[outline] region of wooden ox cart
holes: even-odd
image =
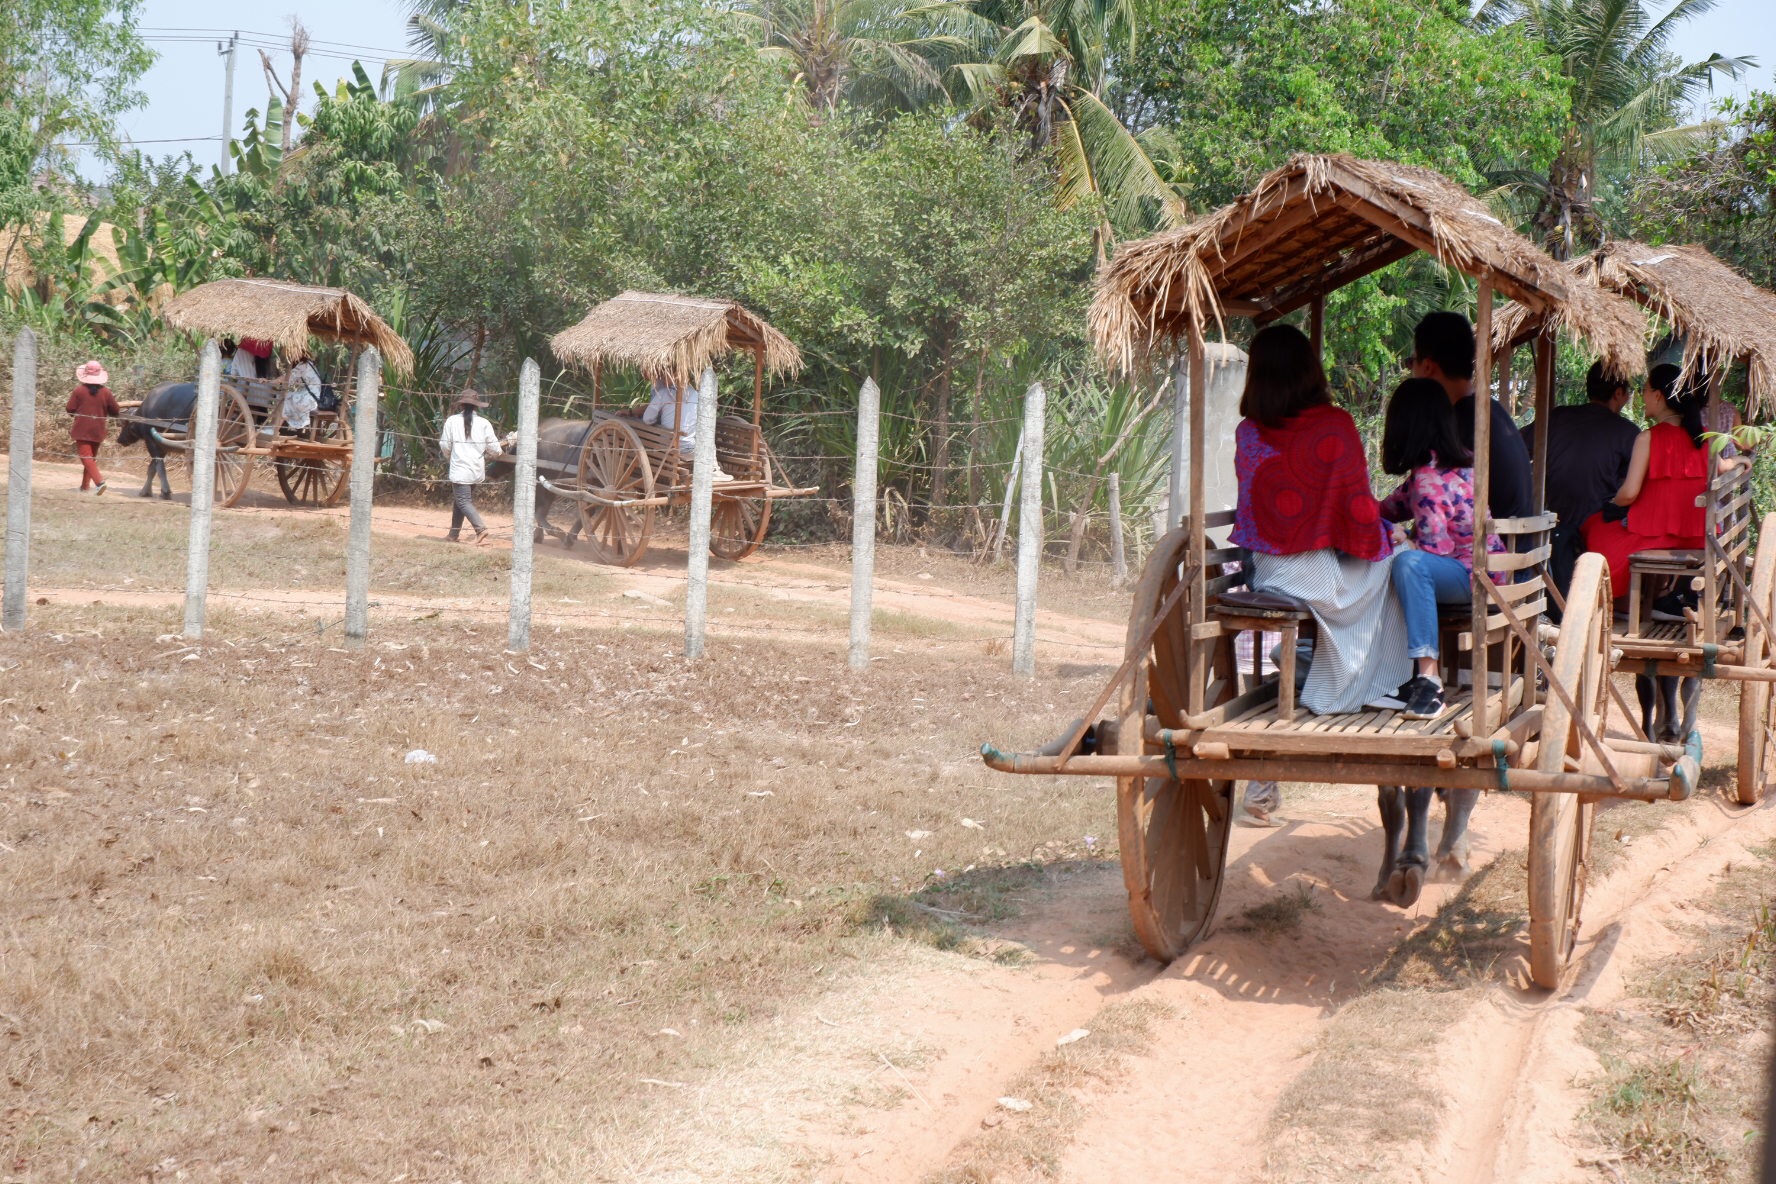
[[[1631,559],[1628,618],[1614,628],[1613,644],[1623,657],[1621,669],[1648,677],[1717,678],[1740,684],[1737,798],[1745,806],[1759,802],[1776,748],[1771,682],[1776,674],[1776,514],[1766,515],[1758,532],[1755,560],[1747,564],[1752,545],[1752,476],[1748,467],[1723,474],[1711,465],[1708,490],[1703,495],[1705,545],[1702,549],[1645,551]],[[1755,286],[1700,246],[1660,246],[1617,240],[1569,264],[1574,285],[1592,285],[1633,300],[1683,339],[1683,370],[1710,376],[1709,427],[1724,428],[1720,390],[1730,369],[1743,365],[1748,415],[1756,415],[1776,399],[1776,296]],[[1680,622],[1648,620],[1653,581],[1689,587],[1699,594],[1697,607]],[[1508,370],[1511,351],[1540,331],[1542,319],[1518,305],[1502,310],[1494,339]],[[1625,712],[1641,739],[1646,739],[1632,712]]]
[[[613,364],[634,367],[647,379],[665,378],[678,388],[672,423],[681,423],[685,394],[728,353],[749,352],[754,358],[752,417],[720,416],[716,423],[716,466],[728,476],[714,483],[710,549],[716,556],[734,561],[752,553],[763,542],[775,500],[818,492],[786,485],[761,428],[764,376],[799,372],[802,362],[795,345],[766,322],[734,302],[628,291],[595,307],[582,321],[552,338],[551,347],[562,362],[591,372],[594,402],[588,420],[554,427],[573,429],[552,447],[539,450],[538,474],[547,492],[575,503],[594,553],[602,562],[630,567],[644,555],[658,512],[689,504],[693,463],[675,428],[642,422],[638,410],[600,407],[603,370]]]
[[[173,327],[213,337],[267,340],[292,358],[308,350],[312,341],[350,347],[337,387],[338,406],[312,412],[307,428],[293,430],[284,424],[288,379],[258,380],[224,376],[218,404],[215,500],[229,507],[240,501],[262,461],[270,466],[285,497],[292,504],[332,506],[344,492],[353,446],[350,417],[358,351],[372,345],[397,372],[411,371],[412,356],[407,344],[358,297],[341,289],[306,286],[279,280],[243,278],[213,281],[185,292],[168,303],[164,316]],[[189,419],[141,419],[137,420],[171,456],[188,457],[192,446]]]
[[[1551,514],[1488,522],[1475,535],[1471,605],[1445,618],[1441,632],[1446,680],[1466,666],[1436,719],[1411,722],[1392,710],[1309,716],[1293,706],[1293,636],[1314,626],[1306,610],[1240,603],[1250,566],[1226,539],[1233,512],[1204,512],[1205,337],[1230,316],[1264,325],[1303,309],[1317,345],[1327,293],[1420,250],[1476,280],[1481,393],[1491,380],[1490,323],[1496,291],[1549,319],[1536,341],[1535,400],[1541,414],[1553,406],[1553,323],[1575,330],[1629,374],[1644,365],[1639,313],[1620,299],[1574,285],[1561,266],[1504,225],[1466,191],[1431,170],[1338,157],[1300,156],[1265,177],[1254,192],[1191,225],[1122,247],[1099,275],[1091,328],[1102,355],[1121,368],[1175,348],[1188,357],[1188,504],[1180,525],[1157,542],[1133,597],[1124,662],[1079,720],[1041,751],[1014,755],[983,745],[985,763],[1006,772],[1108,776],[1116,779],[1120,849],[1134,929],[1152,956],[1170,961],[1208,929],[1223,885],[1236,782],[1249,779],[1530,792],[1528,897],[1531,975],[1543,987],[1556,984],[1576,943],[1594,804],[1601,799],[1682,800],[1693,791],[1700,761],[1693,751],[1610,735],[1611,591],[1599,556],[1581,559],[1557,640],[1542,621]],[[1280,677],[1242,671],[1235,658],[1236,634],[1257,628],[1284,632]],[[1475,399],[1475,500],[1487,505],[1491,421],[1486,398]],[[1535,505],[1543,504],[1544,449],[1534,458]],[[1488,531],[1516,545],[1507,555],[1485,552]]]

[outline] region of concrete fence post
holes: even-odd
[[[1120,474],[1112,470],[1107,479],[1111,561],[1113,587],[1121,588],[1127,581],[1128,575],[1122,514],[1120,484]]]
[[[873,573],[876,529],[880,391],[873,378],[866,378],[859,393],[856,466],[853,484],[853,524],[851,596],[848,665],[853,670],[868,669],[873,593]]]
[[[712,496],[716,453],[717,385],[714,370],[710,368],[704,371],[700,385],[695,430],[690,508],[685,615],[685,657],[697,660],[704,655],[707,606],[707,591],[712,509]]]
[[[345,637],[348,647],[360,647],[367,639],[375,463],[378,450],[379,388],[382,364],[378,349],[367,347],[359,357],[353,413],[353,446],[350,476],[350,514],[347,547],[346,578]]]
[[[3,606],[0,610],[0,630],[15,631],[24,628],[27,612],[28,559],[36,409],[38,353],[36,335],[28,328],[22,328],[17,336],[13,356],[11,427],[9,451]]]
[[[192,473],[186,586],[183,637],[188,640],[199,640],[203,637],[216,472],[217,427],[221,366],[219,349],[214,339],[206,340],[201,354],[197,400],[189,427]]]
[[[529,650],[532,606],[538,428],[540,397],[540,369],[534,360],[527,358],[522,365],[519,384],[518,433],[514,481],[510,611],[507,648],[515,653]]]
[[[1023,430],[1023,470],[1020,501],[1012,669],[1015,674],[1033,676],[1035,669],[1035,617],[1040,556],[1044,541],[1044,520],[1042,503],[1046,393],[1043,384],[1033,383],[1027,394]]]

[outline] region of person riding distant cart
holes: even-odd
[[[461,528],[465,518],[475,531],[475,544],[484,546],[489,538],[489,533],[474,506],[472,498],[474,485],[485,481],[487,460],[501,455],[501,445],[490,422],[475,412],[488,405],[470,388],[459,395],[455,404],[460,411],[447,419],[440,437],[440,447],[449,467],[448,477],[453,491],[452,523],[446,539],[459,542]]]
[[[108,373],[97,360],[89,360],[76,369],[77,385],[67,401],[66,410],[73,418],[71,436],[83,468],[81,493],[91,488],[96,495],[102,495],[107,487],[96,461],[99,447],[107,438],[109,418],[121,418],[121,409],[107,385]]]

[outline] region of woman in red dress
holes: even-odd
[[[1680,387],[1681,371],[1675,364],[1660,364],[1650,372],[1643,400],[1651,426],[1637,436],[1624,482],[1609,507],[1587,519],[1582,526],[1586,549],[1604,556],[1617,597],[1626,596],[1630,558],[1638,552],[1660,549],[1701,549],[1704,545],[1704,510],[1697,502],[1707,489],[1710,459],[1703,437],[1707,379],[1699,374]],[[1662,596],[1653,609],[1655,618],[1682,620],[1682,605]],[[1737,462],[1721,458],[1722,472]]]

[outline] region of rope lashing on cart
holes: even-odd
[[[1701,646],[1703,659],[1702,672],[1702,677],[1711,679],[1716,677],[1716,663],[1720,648],[1717,644],[1704,642]]]
[[[1687,800],[1697,791],[1703,748],[1702,736],[1698,729],[1692,729],[1684,741],[1685,758],[1673,763],[1671,781],[1682,784],[1682,796],[1674,792],[1670,796],[1670,800],[1677,801]]]
[[[1162,736],[1164,754],[1170,780],[1174,782],[1180,781],[1176,765],[1177,753],[1170,729],[1166,729]]]
[[[1077,754],[1083,740],[1112,696],[1137,667],[1151,645],[1160,627],[1175,608],[1183,595],[1193,587],[1201,570],[1201,563],[1192,563],[1172,591],[1162,603],[1145,633],[1127,652],[1123,661],[1076,726],[1075,730],[1059,751],[1060,767],[1064,769],[1067,761]]]
[[[1506,625],[1515,635],[1538,669],[1545,677],[1549,690],[1558,696],[1568,711],[1572,724],[1597,758],[1611,784],[1619,793],[1624,789],[1625,783],[1609,757],[1606,747],[1588,725],[1568,690],[1559,682],[1551,666],[1528,633],[1515,617],[1491,579],[1484,578],[1476,581],[1499,608]]]
[[[1492,753],[1499,780],[1499,789],[1508,791],[1511,787],[1509,781],[1509,750],[1507,741],[1501,738],[1494,738],[1491,743]]]

